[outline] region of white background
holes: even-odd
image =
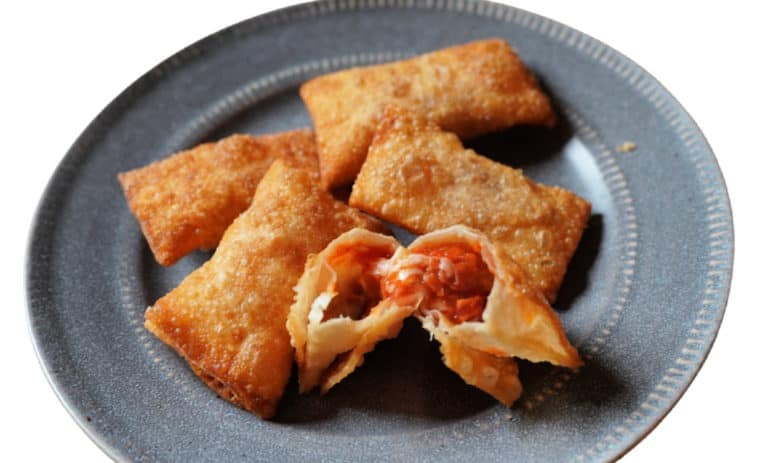
[[[759,2],[676,2],[548,1],[521,0],[509,3],[557,20],[589,34],[618,49],[656,76],[680,101],[698,123],[716,152],[730,191],[737,233],[737,256],[730,301],[718,339],[701,372],[681,401],[657,428],[622,460],[628,462],[665,461],[763,461],[764,417],[767,412],[764,376],[768,321],[763,270],[768,260],[764,243],[768,147],[766,76],[767,15],[758,10]],[[26,237],[37,201],[57,163],[82,130],[119,92],[151,67],[188,44],[233,23],[292,2],[256,1],[217,2],[190,5],[183,1],[85,2],[86,1],[4,3],[0,8],[0,124],[5,167],[0,170],[3,257],[1,281],[5,302],[0,313],[0,351],[3,375],[0,411],[4,460],[104,462],[109,460],[69,417],[46,382],[34,354],[26,326],[23,274]]]

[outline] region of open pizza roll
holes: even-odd
[[[390,270],[382,284],[383,295],[400,305],[413,305],[423,326],[439,340],[452,342],[446,349],[455,349],[452,343],[501,358],[517,357],[535,362],[546,362],[570,368],[578,368],[582,363],[577,352],[567,339],[557,315],[539,290],[529,284],[527,275],[506,253],[478,231],[459,225],[424,235],[413,242],[406,251],[398,254],[392,262]],[[489,376],[494,370],[501,374],[500,366],[489,361],[484,366]]]
[[[363,363],[363,356],[372,349],[378,341],[396,336],[401,329],[403,320],[412,313],[413,307],[406,305],[401,306],[390,300],[382,300],[380,281],[387,273],[390,259],[400,246],[394,238],[361,229],[354,229],[341,235],[318,254],[309,257],[304,272],[296,287],[296,300],[289,313],[287,324],[299,369],[299,392],[305,392],[319,385],[324,393]]]

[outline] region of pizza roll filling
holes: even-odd
[[[451,322],[457,324],[469,321],[481,321],[483,312],[494,281],[494,276],[481,257],[479,250],[466,243],[441,243],[424,248],[407,256],[398,266],[397,270],[390,273],[382,283],[382,291],[388,296],[404,304],[418,305],[421,315],[430,316],[437,322],[440,314]]]

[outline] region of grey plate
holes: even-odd
[[[190,46],[141,77],[105,109],[83,133],[62,161],[41,201],[29,246],[27,281],[31,330],[44,371],[69,412],[100,447],[117,460],[156,461],[308,460],[456,460],[603,461],[618,458],[649,432],[677,401],[698,370],[712,344],[724,311],[732,268],[733,233],[727,192],[712,153],[692,120],[664,88],[634,63],[597,40],[545,18],[501,5],[468,1],[336,1],[294,7],[239,23]],[[297,396],[292,382],[274,422],[265,422],[219,399],[191,373],[182,360],[142,328],[143,311],[209,256],[199,252],[166,270],[155,264],[121,195],[115,175],[194,144],[239,131],[264,133],[311,124],[297,94],[297,86],[309,77],[336,69],[384,61],[492,35],[511,41],[551,94],[562,116],[555,130],[517,128],[471,142],[479,152],[521,168],[537,180],[570,188],[594,202],[594,215],[569,271],[557,306],[571,339],[587,361],[578,374],[544,365],[523,364],[520,371],[526,392],[511,411],[463,383],[441,365],[437,347],[411,322],[398,339],[382,343],[362,368],[326,396]],[[625,140],[637,143],[635,152],[619,154],[612,148]]]

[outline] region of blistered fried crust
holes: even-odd
[[[301,274],[308,254],[318,252],[339,234],[356,227],[384,231],[382,225],[335,200],[318,186],[317,173],[289,166],[277,160],[267,172],[258,187],[250,207],[231,224],[211,259],[184,279],[182,283],[147,310],[145,327],[187,359],[198,375],[224,398],[266,418],[272,416],[289,377],[293,354],[285,324],[293,296],[292,289]]]
[[[300,93],[310,113],[316,130],[323,187],[330,188],[350,183],[354,180],[364,160],[382,111],[387,103],[395,102],[423,113],[441,127],[462,137],[470,137],[518,124],[553,125],[555,117],[547,97],[539,88],[535,79],[509,45],[501,39],[488,39],[444,49],[406,60],[382,65],[344,70],[312,79],[301,87]]]
[[[226,229],[236,217],[248,207],[259,182],[273,161],[281,159],[294,165],[315,169],[317,164],[314,136],[310,129],[301,129],[277,134],[259,136],[233,135],[214,143],[206,143],[147,166],[117,175],[129,206],[138,221],[156,260],[163,265],[170,265],[193,250],[215,248]]]
[[[436,331],[433,336],[439,341],[444,364],[459,375],[467,384],[477,387],[495,398],[509,408],[522,394],[522,386],[518,376],[518,370],[516,362],[513,358],[496,356],[470,348],[443,332]]]
[[[438,126],[420,115],[392,105],[387,110],[376,133],[367,158],[356,181],[349,201],[351,205],[417,233],[425,233],[457,224],[463,224],[481,231],[500,246],[525,270],[534,286],[543,292],[549,301],[554,301],[568,264],[580,240],[590,214],[590,203],[568,190],[539,184],[525,177],[521,171],[492,161],[464,147],[456,135],[441,130]]]

